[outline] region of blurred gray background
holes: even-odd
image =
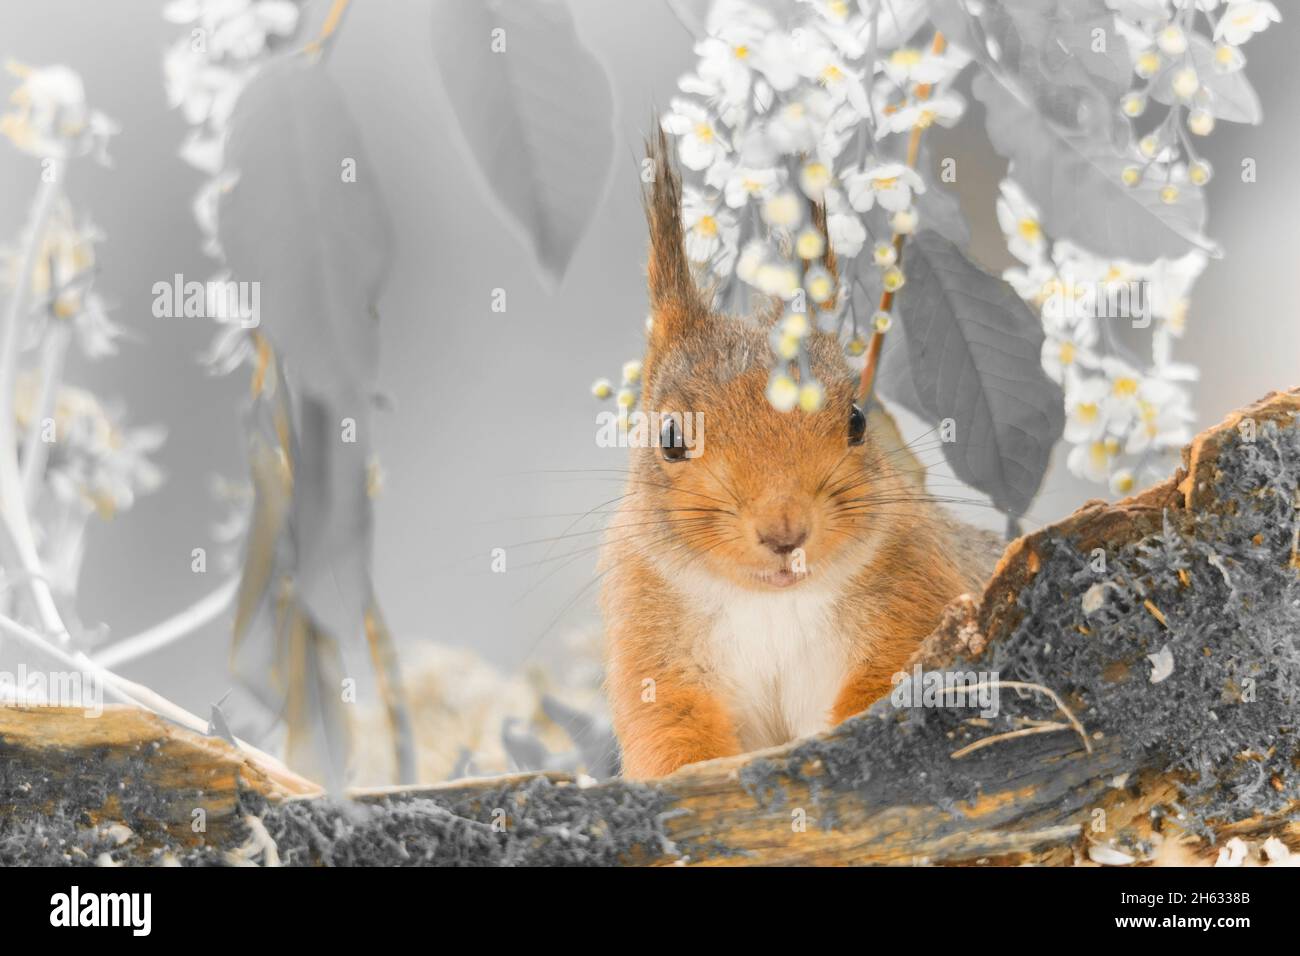
[[[377,444],[386,479],[377,507],[374,578],[388,620],[402,641],[429,640],[472,647],[506,670],[520,669],[594,621],[594,534],[553,545],[526,543],[562,533],[574,516],[620,493],[616,474],[581,470],[622,467],[621,452],[596,448],[590,382],[639,354],[645,313],[644,240],[636,162],[653,107],[667,105],[677,77],[693,63],[690,36],[661,0],[571,0],[580,31],[612,77],[617,104],[615,171],[606,194],[593,185],[594,222],[559,289],[549,293],[536,276],[527,249],[489,203],[463,151],[432,61],[429,0],[354,0],[328,66],[346,92],[397,230],[397,256],[383,301],[382,384],[396,404],[379,418]],[[81,618],[124,638],[186,606],[220,584],[220,571],[190,572],[191,549],[216,547],[211,528],[225,513],[208,490],[214,473],[242,481],[245,470],[238,413],[247,390],[247,372],[212,379],[195,360],[214,332],[207,320],[153,318],[151,285],[178,272],[198,278],[212,273],[189,208],[202,176],[175,157],[187,127],[165,103],[160,57],[178,32],[152,0],[10,0],[0,7],[0,55],[27,64],[65,63],[83,74],[89,102],[123,125],[112,145],[113,170],[78,163],[68,186],[76,208],[106,230],[98,286],[133,337],[117,356],[91,365],[75,354],[68,380],[126,404],[132,422],[165,424],[170,438],[156,458],[168,473],[165,486],[113,521],[92,523],[81,594]],[[1300,281],[1294,239],[1300,204],[1295,168],[1300,136],[1300,72],[1293,67],[1300,17],[1285,9],[1286,20],[1249,43],[1247,73],[1264,101],[1265,123],[1254,128],[1222,123],[1203,148],[1219,173],[1209,188],[1210,232],[1227,254],[1209,266],[1195,290],[1188,333],[1177,356],[1203,370],[1194,398],[1202,426],[1272,389],[1300,384],[1300,326],[1294,308]],[[975,232],[975,254],[994,269],[1009,263],[992,211],[1004,165],[985,146],[978,103],[958,131],[936,131],[931,155],[958,157],[960,199]],[[200,713],[227,690],[228,620],[123,670]],[[0,238],[11,243],[23,226],[39,164],[0,143]],[[1061,454],[1031,512],[1031,526],[1054,520],[1105,490],[1069,477]],[[1247,155],[1258,162],[1258,182],[1243,185],[1235,172]],[[507,548],[508,573],[490,573],[490,551]],[[491,293],[506,288],[508,312],[491,312]]]

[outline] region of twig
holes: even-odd
[[[1050,697],[1058,709],[1067,719],[1071,728],[1075,730],[1083,742],[1086,752],[1092,753],[1092,746],[1084,728],[1057,693],[1042,684],[1029,682],[996,680],[945,688],[944,693],[969,692],[979,690],[996,688],[1005,689],[1028,690],[1044,694]],[[1006,739],[1026,735],[1020,731],[1014,731],[988,738],[989,740]],[[955,757],[963,752],[959,750],[951,756]],[[1029,732],[1042,732],[1030,727]]]
[[[302,52],[309,55],[324,56],[328,51],[332,43],[333,38],[341,24],[350,4],[350,0],[334,0],[323,23],[320,33],[316,38],[305,45]]]
[[[66,321],[53,319],[48,327],[42,349],[39,392],[28,427],[21,468],[21,476],[25,503],[30,508],[36,503],[48,458],[49,444],[42,436],[44,419],[52,417],[67,350],[71,337],[71,329]]]
[[[973,752],[995,743],[1011,739],[1042,733],[1074,729],[1067,723],[1053,722],[1033,726],[989,736],[976,741],[954,752],[949,756],[953,759],[959,759]]]
[[[179,613],[137,634],[117,642],[94,654],[95,660],[105,667],[112,668],[147,655],[195,632],[217,618],[229,608],[239,588],[239,579],[237,575],[222,583],[219,587]]]
[[[703,38],[705,34],[704,25],[686,11],[679,0],[665,0],[666,5],[681,25],[693,38],[698,40]]]
[[[68,634],[43,571],[29,516],[17,459],[18,448],[14,405],[17,368],[27,297],[35,264],[40,253],[48,220],[60,191],[66,166],[61,160],[51,159],[33,206],[27,239],[0,339],[0,528],[3,532],[6,565],[24,570],[37,616],[45,630],[60,640],[67,641]]]
[[[885,334],[884,330],[874,329],[861,375],[858,392],[860,404],[865,404],[871,398]],[[911,131],[906,160],[907,167],[914,169],[918,161],[921,138],[924,127],[915,124]],[[905,236],[897,232],[893,238],[896,266],[901,268]],[[883,290],[877,310],[888,314],[893,306],[894,292]],[[931,52],[936,55],[942,54],[946,47],[946,40],[941,32],[936,31],[932,43]],[[932,91],[931,84],[918,84],[914,92],[916,101],[928,100]]]
[[[153,712],[191,731],[206,736],[208,729],[207,722],[147,687],[123,678],[82,653],[71,653],[51,644],[33,631],[8,617],[0,616],[0,631],[53,658],[66,667],[92,676],[120,699]],[[236,744],[245,755],[269,776],[296,793],[319,793],[319,786],[293,772],[277,759],[239,738],[235,738]]]
[[[414,743],[414,734],[401,677],[399,664],[392,638],[376,602],[372,601],[364,620],[366,636],[376,674],[378,689],[385,706],[391,733],[393,737],[399,783],[415,783],[417,770]]]

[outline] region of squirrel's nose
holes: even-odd
[[[762,532],[758,535],[760,543],[776,554],[783,555],[791,553],[805,542],[808,536],[807,529],[801,526],[797,527],[786,525],[782,527]]]

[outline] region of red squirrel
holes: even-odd
[[[764,394],[775,363],[768,336],[781,308],[753,317],[716,314],[697,287],[685,249],[680,208],[681,186],[662,135],[649,146],[655,175],[645,200],[650,236],[648,280],[651,317],[642,373],[642,410],[701,415],[706,439],[697,455],[683,454],[679,420],[664,414],[659,439],[631,449],[626,493],[606,533],[601,560],[608,696],[627,778],[663,776],[687,764],[783,743],[833,726],[881,698],[951,599],[981,585],[1002,547],[996,536],[962,525],[924,493],[924,479],[884,412],[865,413],[855,401],[857,380],[834,333],[813,331],[809,345],[812,372],[825,388],[824,406],[812,413],[774,409]]]

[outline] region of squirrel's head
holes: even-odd
[[[778,411],[765,394],[776,361],[769,345],[770,324],[781,311],[766,320],[721,315],[711,311],[696,285],[685,250],[680,211],[680,185],[662,137],[650,150],[656,174],[646,199],[651,241],[648,274],[651,310],[641,401],[648,442],[633,443],[631,492],[638,540],[666,571],[702,568],[711,575],[760,592],[853,572],[864,564],[882,520],[894,509],[877,507],[900,497],[902,482],[875,430],[855,401],[857,377],[847,365],[836,335],[815,330],[807,341],[812,372],[825,389],[825,399],[818,411]]]

